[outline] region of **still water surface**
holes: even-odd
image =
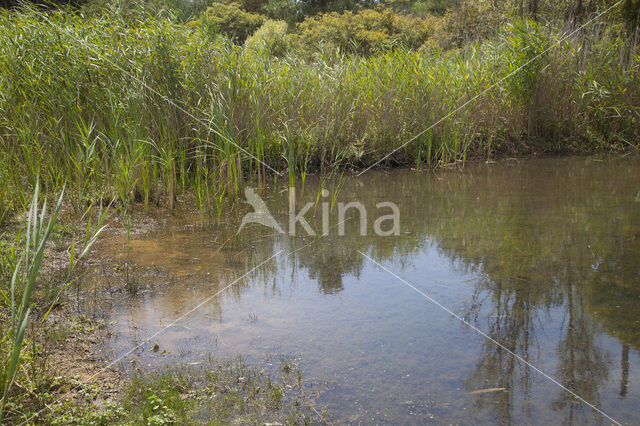
[[[298,236],[278,235],[259,225],[250,225],[235,237],[239,218],[222,224],[202,226],[197,219],[168,220],[160,229],[133,238],[128,246],[125,237],[113,237],[103,242],[97,254],[108,264],[134,263],[131,276],[143,291],[131,298],[115,297],[107,313],[114,335],[105,345],[104,354],[114,359],[276,253],[283,252],[154,339],[166,353],[138,350],[130,359],[147,368],[199,362],[210,355],[223,358],[242,354],[249,362],[264,359],[265,353],[299,355],[304,376],[330,382],[321,399],[340,423],[511,423],[612,423],[549,380],[455,318],[359,253],[363,252],[623,424],[640,422],[640,160],[615,158],[544,158],[469,165],[462,170],[372,172],[359,177],[328,180],[308,176],[303,189],[298,185],[298,209],[307,201],[317,200],[321,188],[329,189],[328,203],[359,201],[368,209],[368,236],[361,236],[357,218],[346,223],[346,236],[338,236],[337,205],[330,214],[331,235],[313,239],[298,228]],[[376,209],[376,202],[393,201],[400,208],[400,236],[378,237],[373,234],[373,220],[389,211]],[[286,230],[288,205],[284,186],[263,191],[266,205]],[[315,230],[322,230],[321,204],[307,216]],[[110,278],[93,276],[89,279],[120,285],[122,272]],[[469,394],[486,388],[501,388],[505,391]]]

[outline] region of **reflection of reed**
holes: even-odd
[[[592,318],[586,310],[584,300],[579,289],[574,286],[567,285],[565,308],[565,326],[562,337],[558,344],[558,354],[559,364],[557,368],[557,377],[585,398],[595,404],[600,405],[600,388],[608,377],[609,360],[608,353],[596,344],[594,340],[597,328]],[[576,421],[577,411],[583,407],[578,408],[566,395],[558,394],[553,404],[553,409],[563,409],[565,419],[564,423],[572,424]]]
[[[522,364],[514,357],[492,342],[485,341],[474,372],[467,380],[466,387],[468,391],[479,388],[502,387],[508,391],[488,394],[475,398],[476,409],[488,409],[494,411],[499,423],[504,424],[512,423],[516,404],[514,400],[517,388],[525,398],[530,394],[532,372],[528,365]],[[489,323],[487,334],[513,352],[521,356],[526,362],[537,365],[539,360],[530,358],[530,348],[536,341],[532,315],[536,315],[535,311],[529,308],[527,299],[530,295],[512,290],[508,285],[492,282],[490,296],[492,314],[486,319]],[[472,305],[475,311],[469,312],[478,320],[477,311],[480,307],[480,291],[476,290],[473,299],[478,301]]]
[[[594,342],[598,324],[593,321],[593,312],[612,312],[611,316],[626,317],[624,322],[612,318],[607,326],[611,334],[617,335],[633,328],[624,325],[638,321],[638,309],[628,306],[639,297],[625,297],[627,309],[619,309],[621,300],[594,290],[603,278],[609,284],[613,275],[625,282],[627,296],[640,271],[638,263],[625,261],[628,256],[637,259],[640,249],[636,239],[627,237],[639,231],[639,213],[627,200],[625,178],[620,177],[609,179],[617,166],[611,163],[597,170],[580,165],[585,160],[556,160],[562,167],[548,169],[535,162],[522,163],[518,168],[476,172],[469,178],[453,178],[440,180],[439,191],[433,191],[425,221],[430,223],[428,231],[439,247],[458,267],[487,276],[489,280],[478,284],[468,315],[480,322],[478,301],[488,298],[484,303],[491,311],[487,318],[489,335],[527,360],[533,345],[537,346],[536,329],[545,320],[538,315],[553,307],[563,309],[566,318],[557,345],[560,365],[556,374],[560,381],[589,401],[597,403],[599,392],[607,377],[608,357],[606,351]],[[467,384],[468,389],[499,387],[521,390],[526,399],[530,393],[531,379],[527,368],[519,369],[515,360],[496,345],[487,343]],[[512,392],[498,392],[476,398],[477,407],[492,410],[501,422],[511,423],[518,408]],[[575,405],[570,403],[566,393],[560,393],[552,406],[564,413],[566,421],[575,420]],[[598,308],[591,307],[594,293],[600,294]],[[623,388],[629,368],[623,364]],[[637,179],[639,174],[636,166],[629,171]],[[608,203],[602,201],[603,193],[609,195]],[[614,263],[617,270],[613,273],[609,270]],[[620,245],[621,240],[636,244]],[[592,259],[594,250],[600,259]],[[527,404],[520,401],[520,410]]]
[[[624,344],[622,345],[621,366],[621,376],[620,389],[619,396],[625,399],[629,384],[629,345]]]

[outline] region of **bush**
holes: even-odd
[[[258,51],[264,51],[271,56],[281,56],[287,53],[288,49],[287,27],[287,23],[283,21],[267,20],[251,37],[246,40],[245,47]]]
[[[477,1],[467,0],[463,0],[458,7],[448,10],[439,22],[434,32],[434,37],[430,42],[443,50],[462,47],[475,40],[482,40],[496,35],[496,30],[500,28],[506,21],[506,16],[501,9],[495,7],[493,3],[485,0]]]
[[[312,52],[322,45],[345,52],[367,55],[398,45],[412,49],[417,49],[427,40],[432,33],[434,27],[430,21],[418,18],[397,14],[390,10],[380,8],[378,9],[366,9],[355,13],[350,11],[340,14],[334,12],[309,18],[302,22],[298,27],[300,44],[303,49]]]
[[[232,2],[227,4],[223,3],[213,3],[202,16],[201,22],[206,26],[210,33],[221,33],[226,35],[235,42],[241,44],[263,24],[263,16],[256,14],[247,12],[242,9],[239,3]]]
[[[353,11],[359,10],[362,8],[372,8],[379,2],[372,0],[268,0],[262,9],[271,19],[284,20],[290,25],[300,22],[307,17],[316,15],[320,13],[325,13],[334,12],[341,13],[348,10]]]

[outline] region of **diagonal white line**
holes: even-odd
[[[139,83],[148,90],[160,97],[190,117],[197,122],[203,125],[220,137],[234,146],[265,167],[279,176],[282,176],[282,174],[259,159],[248,151],[237,144],[229,138],[221,134],[218,130],[214,128],[208,123],[192,114],[190,112],[173,101],[167,96],[149,86],[146,82],[131,72],[125,69],[114,62],[101,55],[99,51],[95,49],[88,43],[83,40],[79,40],[78,43],[93,51],[93,53],[121,71]],[[46,14],[43,13],[39,14],[44,20],[53,25]],[[73,38],[75,38],[72,33],[67,32],[67,34]]]
[[[558,386],[575,398],[587,405],[591,408],[617,425],[621,426],[621,423],[617,421],[597,407],[563,385],[558,381],[548,374],[534,365],[527,361],[519,355],[512,351],[477,327],[475,326],[416,287],[364,253],[356,249],[356,251],[376,265],[396,278],[403,283],[446,312],[451,315],[459,321],[502,349]]]
[[[83,383],[87,383],[120,361],[145,344],[176,324],[178,322],[208,303],[223,292],[266,263],[284,251],[280,250],[274,254],[211,296],[203,301],[193,308],[176,318],[172,322],[144,340],[144,341],[120,356],[115,360],[111,362],[102,369],[70,390],[72,392],[80,388]],[[324,237],[326,235],[320,234],[313,239],[308,243],[289,252],[284,256],[289,256],[313,244]],[[51,406],[61,398],[47,405],[18,425],[22,426],[38,416],[43,412],[51,408]],[[349,220],[353,218],[351,216],[329,228],[332,230]]]
[[[81,387],[82,383],[87,383],[141,347],[145,345],[150,341],[168,329],[174,326],[175,324],[211,301],[216,297],[232,286],[275,257],[284,251],[280,250],[238,278],[234,280],[229,284],[188,311],[176,318],[169,324],[150,336],[144,339],[144,341],[123,354],[115,360],[106,365],[104,368],[97,372],[77,386],[71,389],[71,391],[75,391]],[[50,408],[52,404],[49,404],[37,412],[19,425],[24,425],[41,414],[41,413]]]
[[[359,176],[381,163],[392,155],[432,129],[488,92],[504,81],[512,77],[521,70],[544,54],[558,46],[561,43],[573,35],[598,19],[625,0],[620,0],[603,11],[581,26],[565,35],[549,47],[519,67],[488,87],[477,95],[454,109],[424,130],[415,135],[402,145],[394,149],[383,157],[356,175]]]
[[[282,252],[282,250],[280,250],[241,276],[230,283],[226,286],[191,309],[173,320],[171,323],[162,328],[158,331],[145,339],[144,341],[123,354],[118,358],[110,363],[97,373],[85,381],[86,382],[90,381],[93,378],[118,362],[149,342],[150,341],[168,329],[172,327],[180,321],[203,306],[211,301],[219,295],[244,278],[260,267],[268,262]]]

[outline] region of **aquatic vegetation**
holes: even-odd
[[[317,408],[315,400],[323,385],[303,378],[300,368],[293,359],[280,356],[281,371],[263,371],[267,363],[260,368],[248,366],[241,358],[226,360],[207,360],[200,366],[169,369],[160,374],[138,374],[132,379],[123,405],[129,421],[142,422],[146,424],[189,423],[202,421],[214,414],[217,422],[251,424],[279,423],[286,424],[311,424],[325,421],[328,414]]]
[[[58,286],[37,286],[45,246],[61,208],[61,197],[47,226],[37,193],[58,194],[65,187],[70,211],[77,218],[102,199],[116,199],[119,211],[126,216],[138,205],[174,207],[182,195],[193,193],[203,215],[206,210],[220,217],[228,202],[241,195],[247,180],[262,188],[281,175],[292,186],[305,182],[312,171],[332,175],[347,169],[362,169],[373,165],[390,166],[436,167],[465,162],[470,157],[489,158],[500,154],[638,149],[640,108],[638,31],[606,20],[563,40],[564,29],[472,9],[473,16],[457,23],[455,14],[446,12],[442,21],[403,16],[382,9],[317,15],[292,30],[295,19],[267,21],[255,4],[215,3],[196,21],[183,25],[205,7],[199,0],[185,7],[179,18],[161,13],[146,14],[144,9],[110,7],[98,13],[68,9],[50,11],[26,7],[0,14],[0,225],[14,219],[23,210],[30,212],[25,231],[12,242],[0,241],[3,308],[0,312],[2,323],[3,408],[23,379],[21,368],[37,353],[35,341],[28,340],[26,327],[35,305],[45,318],[63,290],[73,282],[74,242],[68,272]],[[170,377],[160,384],[139,378],[140,393],[132,391],[127,410],[139,421],[163,423],[188,419],[191,394],[165,391],[177,378]],[[212,401],[198,393],[199,401],[241,420],[247,394],[260,419],[264,409],[280,410],[288,388],[259,377],[260,393],[240,384],[240,375],[224,376],[226,387],[209,386],[231,398]],[[341,276],[327,257],[309,262],[323,292],[334,293],[342,289]],[[499,235],[503,229],[469,221],[455,223],[456,196],[447,195],[438,206],[451,209],[434,216],[454,218],[440,227],[453,235],[466,225]],[[468,243],[459,248],[442,244],[442,249],[465,253],[474,258],[514,243],[513,239],[484,238],[489,248]],[[336,200],[345,181],[341,178],[328,199],[321,198],[324,190],[312,195],[318,208],[340,215],[341,204]],[[502,268],[517,280],[526,262],[499,264],[484,261],[484,267]],[[415,242],[379,243],[379,250],[397,256]],[[136,293],[139,281],[130,275],[129,257],[121,266],[128,292]],[[88,222],[80,258],[97,236]],[[345,255],[344,271],[356,271],[362,259]],[[619,313],[602,311],[602,321],[613,329]],[[520,243],[534,255],[549,244],[530,244]],[[517,301],[538,302],[538,296],[519,293]],[[287,361],[282,372],[295,377],[295,366]],[[108,421],[125,414],[118,408],[107,413]],[[601,304],[595,293],[586,293],[595,307]],[[271,12],[285,3],[270,1]],[[28,197],[33,188],[36,194],[29,209]],[[97,230],[105,217],[100,213]]]
[[[328,49],[308,59],[283,33],[282,23],[267,22],[244,48],[197,25],[190,28],[167,19],[150,17],[132,22],[115,13],[84,17],[64,10],[45,14],[28,8],[13,12],[0,11],[0,152],[7,188],[33,186],[38,175],[47,192],[59,190],[66,181],[75,206],[100,197],[117,197],[124,212],[133,201],[173,206],[179,191],[195,191],[201,204],[211,205],[221,194],[238,195],[246,178],[263,183],[276,172],[287,171],[289,181],[312,171],[351,167],[363,168],[385,158],[381,165],[442,165],[473,156],[498,155],[502,152],[581,151],[637,147],[640,98],[639,60],[621,32],[599,28],[582,33],[553,47],[561,34],[528,20],[513,20],[501,30],[499,37],[444,53],[429,49],[415,51],[398,46],[365,58]],[[11,191],[0,197],[0,213],[19,203],[19,195]],[[482,97],[423,134],[434,123],[482,93]],[[513,79],[501,80],[512,70],[522,68]]]

